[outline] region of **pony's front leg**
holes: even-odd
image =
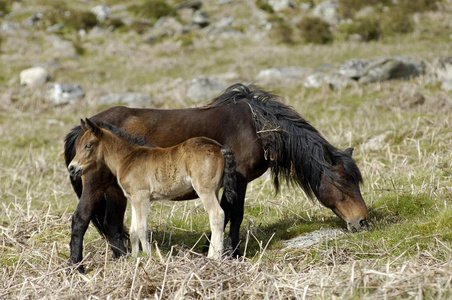
[[[208,213],[209,217],[209,221],[212,234],[211,237],[211,241],[207,257],[216,259],[221,258],[223,251],[224,229],[225,215],[223,210],[219,205],[217,197],[215,193],[210,193],[208,194],[198,194],[202,202]]]
[[[139,194],[131,196],[132,208],[132,221],[130,233],[130,237],[132,246],[132,254],[135,258],[138,254],[140,241],[141,242],[142,250],[147,254],[151,254],[151,249],[148,240],[147,219],[150,207],[149,196],[145,193],[139,193]]]
[[[72,217],[71,229],[70,252],[70,259],[71,263],[76,264],[81,263],[83,256],[83,241],[84,235],[89,225],[93,212],[98,204],[102,199],[104,191],[101,189],[99,189],[93,185],[85,184],[83,191],[75,212]],[[77,270],[82,273],[84,272],[83,266],[79,266]]]

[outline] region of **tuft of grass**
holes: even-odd
[[[150,19],[155,21],[162,17],[169,16],[176,16],[177,12],[173,7],[164,0],[147,0],[142,3],[129,6],[128,10],[132,12],[138,17]]]
[[[301,35],[306,43],[321,44],[327,44],[333,42],[333,35],[331,31],[330,26],[327,22],[322,20],[321,18],[315,17],[304,17],[297,25],[301,32]]]
[[[98,21],[96,15],[88,10],[82,10],[69,8],[64,4],[60,4],[56,5],[53,5],[45,16],[46,20],[50,25],[57,24],[62,24],[71,29],[79,30],[82,29],[88,30],[98,25]]]
[[[377,40],[381,39],[382,35],[382,30],[379,21],[376,19],[369,19],[357,19],[350,23],[344,23],[339,26],[339,31],[347,37],[349,37],[356,34],[360,36],[363,41],[368,41]]]
[[[10,1],[2,0],[0,0],[0,18],[3,15],[9,14],[9,13],[11,9],[10,5]]]
[[[256,0],[255,3],[258,8],[268,13],[274,13],[273,7],[269,4],[267,0]]]

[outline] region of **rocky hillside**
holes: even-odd
[[[425,84],[439,85],[444,91],[452,90],[452,60],[449,55],[451,34],[450,1],[371,1],[345,0],[308,1],[280,0],[237,1],[229,0],[207,1],[169,1],[157,0],[137,1],[132,4],[126,1],[42,1],[0,1],[0,40],[1,58],[4,68],[1,80],[4,97],[14,99],[29,91],[18,85],[26,86],[32,91],[40,90],[43,98],[58,105],[85,100],[101,104],[154,105],[160,106],[169,99],[176,100],[181,105],[202,102],[212,98],[229,84],[238,81],[246,81],[276,88],[286,85],[317,89],[325,85],[337,91],[352,85],[425,76]],[[435,49],[412,49],[407,45],[414,40],[425,40],[421,47],[430,47]],[[338,49],[326,56],[328,49]]]

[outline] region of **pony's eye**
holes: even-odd
[[[92,145],[92,144],[89,143],[85,145],[85,149],[91,149]]]

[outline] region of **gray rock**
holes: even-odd
[[[305,77],[309,73],[309,69],[304,67],[292,66],[285,67],[277,67],[261,70],[258,75],[257,79],[268,82],[275,80],[294,79],[299,79]]]
[[[228,16],[223,18],[215,24],[215,27],[218,28],[225,28],[231,26],[234,20],[235,19],[231,16]]]
[[[425,62],[418,62],[410,58],[401,56],[385,58],[378,59],[368,64],[359,77],[358,82],[363,83],[369,83],[382,81],[394,79],[407,79],[415,77],[420,75],[424,73],[426,66]]]
[[[304,11],[308,11],[312,9],[313,7],[313,3],[311,2],[302,2],[299,6],[300,9]]]
[[[207,12],[203,11],[196,11],[193,16],[192,23],[201,27],[201,28],[206,27],[210,24],[209,16]]]
[[[1,28],[0,26],[1,31],[7,31],[11,32],[16,30],[20,28],[20,24],[13,22],[4,21],[3,23],[2,21]]]
[[[191,101],[196,102],[201,102],[210,100],[218,95],[227,87],[225,83],[218,82],[206,77],[198,77],[193,80],[190,86],[187,91],[187,96]]]
[[[154,102],[152,98],[147,94],[139,93],[119,93],[117,94],[111,94],[105,95],[100,97],[97,102],[100,104],[117,104],[136,105],[151,104]]]
[[[43,13],[34,13],[23,22],[23,25],[26,26],[33,27],[31,26],[36,26],[39,22],[39,21],[43,19],[44,15]]]
[[[446,91],[452,91],[452,57],[441,57],[436,59],[432,65],[429,76],[431,81],[436,82],[441,82],[441,88]]]
[[[288,9],[294,6],[293,5],[291,2],[291,0],[268,0],[268,4],[272,7],[272,9],[276,12]]]
[[[156,37],[160,37],[173,36],[179,34],[181,34],[183,30],[183,25],[174,18],[172,17],[161,17],[154,26],[153,36]]]
[[[81,99],[86,95],[79,84],[67,83],[53,83],[48,85],[47,93],[48,99],[52,101],[56,104],[59,105],[71,103]]]
[[[307,76],[303,84],[307,88],[319,88],[324,85],[328,85],[332,90],[339,90],[344,88],[350,85],[355,84],[353,80],[339,74],[334,74],[324,73],[318,72]]]
[[[441,88],[444,90],[449,92],[452,91],[452,80],[444,80],[443,82],[442,80]]]
[[[420,75],[424,73],[426,66],[425,61],[418,62],[411,58],[402,56],[396,56],[392,57],[386,57],[370,60],[363,60],[353,59],[344,62],[338,70],[337,73],[346,77],[356,80],[361,83],[367,83],[376,82],[394,79],[409,79]]]
[[[21,71],[20,74],[20,83],[21,85],[25,85],[33,88],[42,86],[49,80],[49,76],[48,72],[45,68],[41,67],[35,67],[27,69]]]
[[[111,10],[109,6],[107,5],[100,5],[93,7],[90,11],[94,14],[95,14],[98,21],[103,22],[107,20],[110,16],[111,14]]]
[[[336,229],[320,229],[309,233],[289,240],[285,242],[286,246],[285,250],[286,249],[301,248],[305,248],[321,242],[337,238],[345,234],[342,230]]]
[[[350,59],[342,63],[337,72],[339,74],[352,79],[358,80],[359,78],[371,61],[369,60],[354,59]]]
[[[176,5],[175,8],[176,9],[186,9],[199,10],[202,6],[203,5],[202,1],[189,1],[185,2],[182,2]]]
[[[340,20],[340,18],[337,12],[338,4],[336,0],[327,0],[322,2],[315,6],[312,12],[312,15],[318,17],[327,22],[331,24],[337,24]]]
[[[63,24],[54,24],[54,25],[47,27],[46,30],[48,32],[56,32],[61,30],[65,27],[64,26]]]

